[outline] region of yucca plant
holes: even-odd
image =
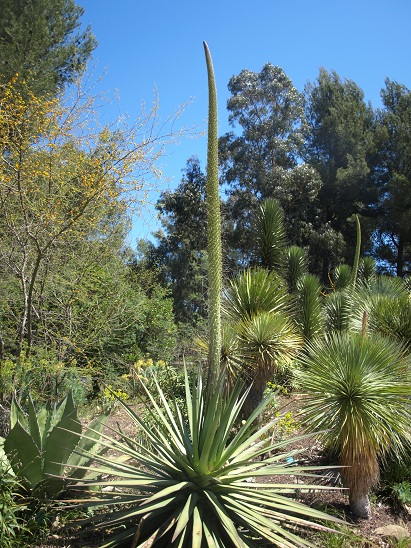
[[[280,364],[286,361],[291,361],[302,347],[303,340],[296,327],[288,317],[281,314],[275,314],[263,311],[237,325],[238,341],[238,352],[243,361],[242,376],[246,383],[251,385],[241,413],[247,418],[261,402],[268,382],[273,380],[275,374],[280,368]]]
[[[303,275],[308,274],[308,259],[306,250],[297,246],[289,246],[284,253],[284,275],[290,291],[295,293],[298,281]]]
[[[318,437],[340,455],[341,474],[344,486],[350,488],[350,505],[353,512],[361,517],[370,517],[369,491],[379,483],[379,459],[389,450],[401,455],[410,436],[411,414],[410,397],[411,393],[410,372],[410,359],[403,346],[382,337],[352,333],[337,333],[312,342],[301,358],[304,368],[300,375],[300,381],[305,393],[302,408],[302,416],[306,427],[310,432],[323,431]]]
[[[188,419],[184,419],[177,404],[167,400],[159,386],[155,395],[146,390],[152,412],[156,419],[156,426],[149,425],[125,403],[120,403],[137,428],[143,430],[155,450],[150,450],[124,435],[120,439],[105,434],[103,444],[125,457],[116,461],[108,456],[95,456],[95,472],[110,479],[103,481],[94,480],[81,483],[78,487],[111,488],[117,491],[113,494],[98,494],[87,500],[81,499],[74,502],[92,508],[104,507],[109,510],[81,523],[83,533],[98,528],[112,533],[98,545],[103,548],[124,546],[143,547],[149,542],[157,546],[213,546],[233,548],[256,545],[263,541],[271,545],[284,547],[313,546],[309,541],[297,534],[309,527],[321,528],[313,520],[331,518],[294,500],[296,484],[264,483],[264,477],[290,474],[309,477],[315,471],[314,467],[290,466],[286,461],[297,451],[281,452],[284,442],[267,447],[264,433],[272,428],[278,418],[258,430],[255,419],[271,401],[272,395],[265,399],[237,430],[232,431],[247,394],[238,382],[228,398],[225,394],[223,377],[215,380],[216,389],[207,401],[201,375],[191,389],[186,374],[186,395]],[[299,483],[298,490],[321,489],[318,485]],[[274,456],[260,460],[266,453]]]
[[[231,349],[237,352],[236,358],[242,364],[238,374],[248,383],[252,385],[243,410],[245,417],[252,412],[253,406],[258,405],[261,401],[267,382],[271,380],[279,362],[283,359],[288,359],[297,354],[302,344],[302,339],[290,318],[291,306],[291,299],[284,280],[277,274],[262,268],[257,267],[240,273],[230,284],[224,296],[223,305],[226,320],[231,328],[232,332],[236,333],[238,342],[236,346],[231,345]],[[231,353],[231,360],[236,357]]]
[[[352,326],[356,318],[353,312],[355,310],[353,297],[354,299],[355,292],[351,286],[350,286],[342,290],[333,291],[326,296],[324,303],[325,322],[326,330],[329,332],[343,332],[349,330]]]
[[[261,266],[270,270],[279,269],[283,264],[284,253],[287,242],[283,211],[278,201],[272,198],[268,198],[261,204],[256,213],[254,225],[254,242],[256,247],[254,255]]]
[[[28,403],[28,417],[13,398],[10,418],[11,424],[10,431],[4,441],[4,451],[14,472],[23,486],[31,496],[40,499],[49,499],[55,497],[65,489],[69,483],[73,483],[87,472],[86,468],[79,468],[78,465],[89,466],[92,459],[76,453],[74,449],[87,449],[91,455],[99,449],[99,435],[106,422],[107,417],[102,417],[92,423],[86,433],[86,437],[81,439],[82,426],[77,415],[77,409],[70,391],[67,396],[60,402],[53,405],[48,404],[36,412],[34,405],[30,396]]]
[[[311,340],[314,336],[323,332],[325,325],[325,317],[324,312],[323,297],[321,293],[321,286],[318,278],[314,275],[306,274],[299,278],[297,284],[295,297],[299,312],[296,316],[296,322],[306,340]]]
[[[333,281],[333,286],[335,290],[342,290],[352,286],[353,272],[350,266],[346,264],[341,264],[336,267],[334,271]]]
[[[287,290],[286,284],[282,277],[275,273],[259,267],[247,269],[236,276],[230,283],[224,295],[223,304],[223,311],[224,315],[229,321],[236,322],[244,321],[253,317],[260,312],[281,313],[289,312],[291,300]]]
[[[366,312],[368,320],[368,330],[401,341],[409,347],[411,344],[411,300],[410,293],[402,279],[382,277],[375,277],[373,281],[359,284],[357,290],[353,296],[355,314],[353,324],[357,330],[362,316]]]
[[[376,261],[371,257],[362,257],[359,263],[358,277],[360,281],[364,284],[370,284],[374,282],[376,278]]]

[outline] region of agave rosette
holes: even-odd
[[[157,546],[207,546],[230,547],[251,546],[261,540],[283,547],[313,546],[307,539],[298,536],[302,529],[321,526],[313,521],[334,519],[295,500],[293,496],[297,490],[324,488],[318,485],[266,483],[263,478],[291,474],[298,476],[311,476],[319,467],[291,466],[287,460],[296,455],[296,451],[281,452],[284,442],[268,446],[262,435],[274,425],[278,418],[259,429],[256,419],[273,396],[267,397],[251,416],[235,430],[235,425],[242,405],[247,394],[238,383],[228,398],[224,398],[224,381],[220,378],[216,390],[206,405],[201,374],[191,390],[186,374],[186,392],[188,417],[184,417],[175,401],[167,401],[159,385],[156,398],[146,389],[153,415],[156,419],[156,426],[149,425],[123,401],[121,405],[138,428],[142,429],[151,442],[153,449],[148,449],[123,433],[116,438],[106,433],[103,443],[122,455],[122,459],[114,459],[107,455],[95,457],[96,467],[93,471],[109,479],[84,482],[77,487],[102,488],[102,492],[87,500],[78,500],[88,507],[106,507],[105,511],[88,520],[94,531],[96,526],[111,533],[101,546],[142,546],[149,540]],[[113,489],[109,494],[104,488]]]

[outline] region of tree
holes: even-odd
[[[314,84],[308,83],[305,88],[306,108],[306,116],[309,128],[304,156],[308,164],[317,171],[321,179],[321,188],[318,195],[319,205],[319,214],[315,223],[316,230],[312,240],[312,249],[316,251],[317,259],[322,262],[322,279],[326,280],[331,267],[344,260],[351,260],[354,253],[355,243],[355,225],[348,221],[353,214],[358,213],[368,216],[372,214],[369,206],[372,194],[369,181],[370,166],[367,161],[373,150],[373,110],[365,104],[363,91],[351,80],[341,80],[337,73],[321,69],[317,80]],[[370,228],[362,230],[370,237]]]
[[[33,345],[35,325],[44,321],[45,309],[44,297],[54,273],[66,262],[66,258],[82,252],[89,253],[89,246],[94,242],[96,246],[124,226],[127,213],[144,202],[148,176],[159,176],[155,163],[161,154],[164,143],[172,134],[162,136],[156,128],[155,109],[147,115],[143,113],[135,127],[117,127],[113,130],[108,127],[93,133],[93,99],[80,89],[75,90],[75,100],[37,98],[23,81],[19,86],[14,78],[10,83],[0,88],[0,149],[2,153],[0,167],[0,252],[2,273],[8,284],[18,284],[20,290],[12,296],[17,299],[12,308],[17,328],[15,354],[20,355],[25,343],[28,354]],[[151,135],[151,139],[145,139],[145,130]]]
[[[305,394],[302,411],[306,426],[312,432],[321,432],[320,438],[339,455],[343,485],[350,488],[350,505],[353,512],[360,517],[366,518],[370,516],[369,491],[379,483],[379,459],[390,450],[401,456],[410,435],[410,408],[409,359],[403,347],[382,337],[346,333],[332,335],[324,339],[318,339],[310,344],[307,353],[301,354],[301,361],[305,368],[299,375]]]
[[[159,244],[148,244],[147,250],[150,266],[158,268],[162,280],[165,285],[170,287],[174,301],[174,310],[176,321],[193,323],[206,316],[206,302],[207,244],[205,198],[205,191],[206,179],[203,173],[198,158],[192,157],[187,162],[181,182],[174,191],[166,191],[162,193],[156,207],[160,215],[160,219],[163,229],[154,234]]]
[[[52,94],[62,90],[65,85],[73,82],[76,77],[84,71],[86,63],[97,44],[89,26],[83,31],[78,31],[84,10],[72,0],[3,0],[0,16],[0,84],[6,84],[17,74],[28,83],[30,88],[35,95]]]
[[[302,97],[290,80],[280,68],[267,63],[259,74],[245,69],[238,75],[231,78],[228,87],[232,95],[228,101],[229,121],[232,126],[238,125],[242,133],[238,137],[233,131],[220,138],[220,156],[223,182],[228,185],[228,209],[232,223],[230,241],[246,255],[252,244],[250,221],[260,202],[268,198],[277,198],[283,208],[291,242],[300,245],[304,237],[304,226],[315,207],[320,181],[314,170],[308,166],[298,163],[304,141],[305,122]]]
[[[389,267],[394,266],[396,274],[401,277],[407,274],[410,268],[411,260],[411,151],[410,143],[411,125],[411,91],[401,84],[386,79],[385,87],[381,93],[384,107],[380,115],[380,123],[385,132],[386,138],[381,156],[380,175],[381,192],[379,203],[380,217],[376,233],[377,239],[377,253],[379,257],[387,262]]]

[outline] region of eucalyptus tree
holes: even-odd
[[[174,302],[174,310],[176,321],[193,324],[206,316],[207,285],[206,281],[207,269],[207,229],[205,199],[206,177],[202,171],[198,158],[192,157],[187,162],[181,182],[175,190],[162,192],[156,206],[162,228],[154,234],[156,242],[146,244],[145,259],[150,267],[157,269],[159,278],[165,286],[170,288]]]
[[[235,130],[220,137],[220,161],[222,172],[222,181],[228,185],[228,207],[229,215],[232,220],[232,228],[229,238],[230,242],[247,256],[251,245],[250,221],[260,202],[268,198],[277,198],[283,208],[292,243],[300,244],[302,240],[304,223],[308,224],[308,219],[316,205],[316,198],[321,182],[313,169],[299,162],[304,141],[305,122],[302,96],[281,68],[267,63],[258,74],[249,70],[244,70],[230,79],[228,86],[231,96],[228,101],[229,121]]]

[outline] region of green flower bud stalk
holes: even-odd
[[[208,360],[209,372],[207,389],[209,394],[213,392],[214,385],[219,376],[220,368],[221,342],[221,304],[222,282],[222,258],[221,225],[218,168],[218,122],[216,86],[212,61],[208,45],[203,42],[207,66],[209,99],[208,116],[208,140],[207,163],[206,199],[207,213],[207,227],[209,271],[209,309],[208,313],[209,321],[209,349]]]

